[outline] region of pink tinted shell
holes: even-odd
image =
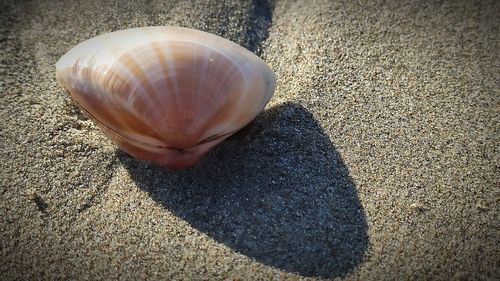
[[[139,159],[150,160],[171,168],[182,168],[192,166],[202,155],[247,124],[261,112],[272,96],[275,85],[275,77],[272,71],[260,58],[237,44],[215,35],[196,30],[177,27],[146,27],[119,31],[97,36],[76,46],[64,55],[56,64],[56,78],[69,93],[74,101],[114,143],[129,154]]]

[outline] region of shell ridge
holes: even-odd
[[[116,59],[112,65],[108,69],[109,73],[109,77],[114,77],[115,83],[120,83],[120,78],[127,83],[132,82],[131,86],[129,86],[129,92],[126,94],[127,98],[123,100],[123,95],[117,95],[114,85],[111,83],[113,80],[106,77],[101,77],[104,79],[109,79],[106,84],[104,80],[99,85],[94,83],[93,88],[95,90],[111,105],[115,105],[116,107],[127,108],[129,113],[133,115],[138,120],[142,120],[143,125],[148,125],[144,129],[155,133],[155,135],[161,135],[150,122],[146,122],[141,117],[142,112],[139,112],[134,105],[134,101],[137,99],[148,102],[148,108],[151,108],[151,102],[145,98],[148,92],[144,85],[134,73],[132,69],[120,59]],[[117,115],[120,111],[109,111],[115,114],[112,118],[118,122],[121,129],[108,127],[108,129],[112,129],[116,133],[121,132],[122,137],[126,132],[136,135],[139,133],[127,123],[125,119]],[[122,74],[126,74],[125,78],[121,77]],[[95,119],[102,123],[99,119],[94,116]],[[118,58],[126,53],[121,52],[121,54]],[[159,113],[153,110],[154,114],[158,114]],[[143,77],[148,77],[144,73]],[[95,78],[91,80],[95,82]],[[95,69],[96,64],[93,64]]]
[[[135,74],[118,59],[114,64],[116,68],[116,72],[124,74],[125,76],[124,80],[130,81],[130,89],[126,95],[114,95],[110,94],[109,96],[115,100],[120,104],[127,108],[136,114],[140,114],[134,106],[134,102],[138,95],[142,95],[146,93],[146,89],[142,85],[137,77],[133,75]]]
[[[177,77],[176,68],[176,64],[170,51],[170,43],[166,43],[166,47],[161,50],[165,52],[164,53],[168,63],[171,64],[171,67],[168,67],[169,73],[169,80],[171,81],[174,88],[173,91],[174,97],[175,95],[176,106],[179,106],[178,102],[180,94],[178,84],[175,78]]]
[[[139,79],[139,83],[144,87],[147,93],[153,93],[156,100],[149,103],[154,105],[161,101],[160,99],[158,91],[153,82],[147,72],[150,71],[151,67],[148,67],[146,70],[140,62],[142,60],[135,54],[138,53],[132,50],[127,53],[129,56],[130,62],[133,63],[133,69],[136,69],[140,74],[141,79]],[[154,50],[147,50],[147,49],[140,53],[153,52],[158,62],[159,58]],[[141,96],[142,98],[147,99],[147,96]]]
[[[246,99],[246,95],[248,95],[248,90],[249,86],[248,79],[242,79],[244,85],[240,85],[237,90],[242,94],[238,95],[238,99],[237,102],[234,102],[232,107],[226,115],[231,117],[225,123],[211,128],[205,133],[208,135],[214,135],[220,134],[217,132],[228,130],[241,129],[243,126],[239,128],[234,128],[233,121],[240,116],[233,113],[240,110],[244,103],[242,101]],[[247,73],[247,75],[252,68],[248,69],[247,60],[238,60],[231,56],[230,60],[237,60],[239,62],[232,64],[236,66],[237,70],[240,74]],[[222,92],[220,87],[217,91]],[[227,71],[226,73],[234,74],[231,72]],[[221,83],[222,86],[226,83]],[[235,93],[230,93],[233,95]]]
[[[160,92],[163,93],[168,96],[169,94],[172,90],[168,82],[168,70],[166,64],[167,59],[165,57],[162,51],[162,47],[160,43],[158,42],[153,42],[152,45],[153,46],[155,51],[155,55],[157,56],[161,71],[161,77],[159,80],[162,84]],[[165,98],[160,98],[161,106],[162,109],[168,108],[168,100]],[[155,80],[155,84],[156,86],[156,82]]]
[[[137,77],[135,77],[132,70],[128,67],[119,59],[127,52],[127,48],[117,46],[117,40],[113,40],[115,36],[112,35],[120,35],[120,30],[115,32],[109,33],[98,36],[95,44],[102,44],[102,48],[101,48],[96,52],[104,56],[114,54],[114,60],[110,63],[108,63],[108,70],[115,69],[112,74],[113,75],[118,73],[126,75],[125,81],[129,81],[133,83],[131,83],[130,91],[127,95],[126,103],[124,103],[121,95],[108,94],[107,96],[111,99],[118,104],[122,104],[127,108],[133,111],[137,116],[137,113],[133,105],[133,99],[132,99],[135,94],[134,88],[141,84]],[[101,84],[106,86],[105,91],[109,91],[113,93],[112,91],[106,83]],[[129,38],[131,36],[123,37],[120,36],[119,39],[125,38]],[[144,88],[141,89],[144,94],[146,92]]]
[[[131,53],[124,53],[120,58],[126,59],[123,62],[122,59],[118,59],[122,67],[128,69],[132,75],[130,76],[136,81],[135,86],[132,90],[133,95],[130,96],[134,98],[134,100],[139,100],[148,105],[148,109],[155,105],[155,102],[150,99],[149,93],[155,92],[154,88],[149,81],[147,73],[144,70],[133,56]],[[158,112],[150,112],[157,116]],[[139,94],[138,93],[137,89],[140,89]]]
[[[217,121],[217,117],[220,113],[221,108],[223,108],[225,104],[224,105],[223,101],[218,103],[212,103],[211,106],[218,109],[213,111],[212,110],[212,114],[208,115],[206,120],[206,126],[204,126],[206,130],[202,137],[203,138],[209,135],[219,134],[220,129],[214,130],[214,129],[219,127],[213,124],[213,123]],[[216,89],[216,95],[210,100],[222,100],[218,97],[224,93],[222,90],[230,80],[235,73],[230,69],[226,69],[223,77],[219,78],[219,85]],[[235,93],[230,93],[231,96]]]
[[[140,116],[141,113],[137,111],[133,105],[135,99],[137,95],[138,89],[140,89],[141,99],[146,96],[147,90],[139,78],[135,74],[132,68],[121,60],[125,56],[130,56],[131,61],[134,63],[136,68],[142,69],[139,63],[135,59],[130,51],[136,46],[130,44],[130,42],[142,42],[147,36],[140,32],[135,32],[127,34],[127,36],[118,36],[124,31],[117,31],[110,33],[104,34],[98,37],[100,39],[95,41],[102,44],[103,48],[99,48],[104,55],[110,54],[109,58],[113,58],[112,54],[114,54],[114,62],[107,64],[110,66],[116,66],[117,70],[115,73],[121,73],[121,71],[127,71],[127,81],[133,81],[130,92],[127,96],[127,107],[135,112],[135,114]],[[109,96],[119,100],[117,101],[121,103],[121,97],[111,93]],[[142,77],[148,77],[144,73]],[[114,89],[110,88],[108,89],[112,91]],[[120,44],[122,43],[129,43],[127,44]]]
[[[200,68],[196,66],[196,69],[200,69],[202,71],[201,80],[198,85],[197,92],[198,96],[196,108],[199,110],[204,106],[208,106],[206,104],[202,104],[202,97],[206,94],[205,91],[207,79],[208,75],[207,74],[208,68],[211,61],[210,59],[204,59],[206,60],[202,60],[202,65]],[[205,49],[203,55],[201,56],[210,57],[213,52],[211,49]],[[205,130],[205,123],[200,126]],[[205,119],[207,119],[206,116]]]

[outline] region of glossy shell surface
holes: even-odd
[[[275,76],[269,67],[257,56],[235,43],[215,35],[196,30],[177,27],[150,27],[118,31],[98,36],[75,46],[56,63],[56,78],[69,93],[74,101],[115,144],[136,158],[154,161],[171,168],[180,168],[192,166],[199,158],[216,145],[246,125],[260,113],[271,98],[275,85]]]

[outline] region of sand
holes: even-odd
[[[499,105],[500,90],[499,29],[500,1],[488,1],[218,1],[93,1],[2,1],[0,5],[0,280],[113,280],[117,279],[180,280],[287,280],[337,278],[344,280],[496,280],[500,279],[499,228]],[[261,115],[249,126],[220,145],[189,170],[172,171],[132,158],[117,149],[72,103],[55,79],[54,67],[56,60],[77,43],[99,34],[125,28],[151,25],[177,25],[205,30],[233,40],[260,55],[276,73],[278,81],[274,97]]]

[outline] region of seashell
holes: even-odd
[[[64,55],[56,64],[56,78],[69,93],[73,100],[92,121],[119,147],[136,158],[153,161],[171,168],[182,168],[192,166],[202,155],[253,120],[263,109],[272,96],[275,85],[275,76],[269,67],[257,56],[235,43],[215,35],[196,30],[177,27],[148,27],[118,31],[98,36],[77,45]]]

